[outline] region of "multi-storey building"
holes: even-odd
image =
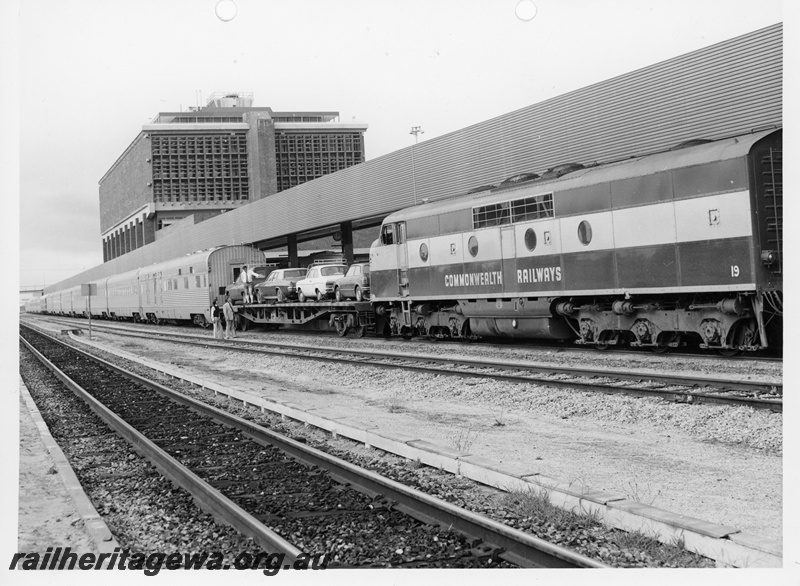
[[[174,224],[196,223],[333,172],[365,162],[364,135],[368,125],[360,123],[339,123],[338,112],[274,112],[270,107],[252,107],[252,94],[213,94],[204,107],[182,112],[162,112],[146,125],[99,182],[100,213],[104,263],[157,240]]]

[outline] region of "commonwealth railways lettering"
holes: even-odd
[[[448,274],[444,276],[445,287],[458,287],[475,286],[498,285],[502,285],[502,272],[498,271],[488,271],[490,272],[454,274]]]
[[[561,267],[540,267],[536,268],[517,269],[517,284],[525,283],[552,282],[561,281],[562,277]]]

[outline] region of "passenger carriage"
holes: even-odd
[[[156,323],[163,321],[189,320],[204,326],[211,322],[210,306],[214,298],[223,305],[226,285],[235,280],[243,265],[253,266],[264,263],[264,255],[256,248],[238,245],[217,247],[196,252],[171,260],[144,267],[139,272],[139,287],[143,319]]]
[[[114,275],[102,280],[98,287],[98,296],[104,303],[104,315],[107,319],[120,320],[120,319],[138,321],[142,320],[143,314],[140,301],[141,295],[139,276],[140,268],[117,275]]]

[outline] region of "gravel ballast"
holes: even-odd
[[[183,347],[176,344],[95,333],[95,341],[174,366],[215,382],[264,397],[316,409],[326,417],[344,417],[390,431],[415,436],[448,448],[459,448],[507,464],[526,467],[564,482],[581,482],[596,489],[620,492],[645,504],[736,528],[766,538],[781,539],[782,414],[745,408],[704,405],[671,404],[661,400],[591,394],[531,385],[384,370],[288,358],[240,354],[211,348]],[[700,372],[780,379],[780,363],[698,359],[665,356],[617,357],[612,353],[540,351],[531,348],[415,343],[400,344],[404,352],[455,354],[466,356],[501,355],[505,359],[555,363],[566,361],[588,366],[604,365],[661,369],[671,373]],[[386,347],[385,340],[318,338],[320,346]],[[308,343],[309,337],[247,331],[240,338]]]

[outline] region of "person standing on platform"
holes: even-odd
[[[229,294],[226,293],[225,302],[222,308],[226,323],[225,339],[231,339],[235,338],[235,325],[233,308]]]
[[[222,316],[222,309],[218,305],[216,298],[212,303],[211,310],[211,314],[213,326],[213,337],[216,339],[223,339],[223,333],[221,320]]]

